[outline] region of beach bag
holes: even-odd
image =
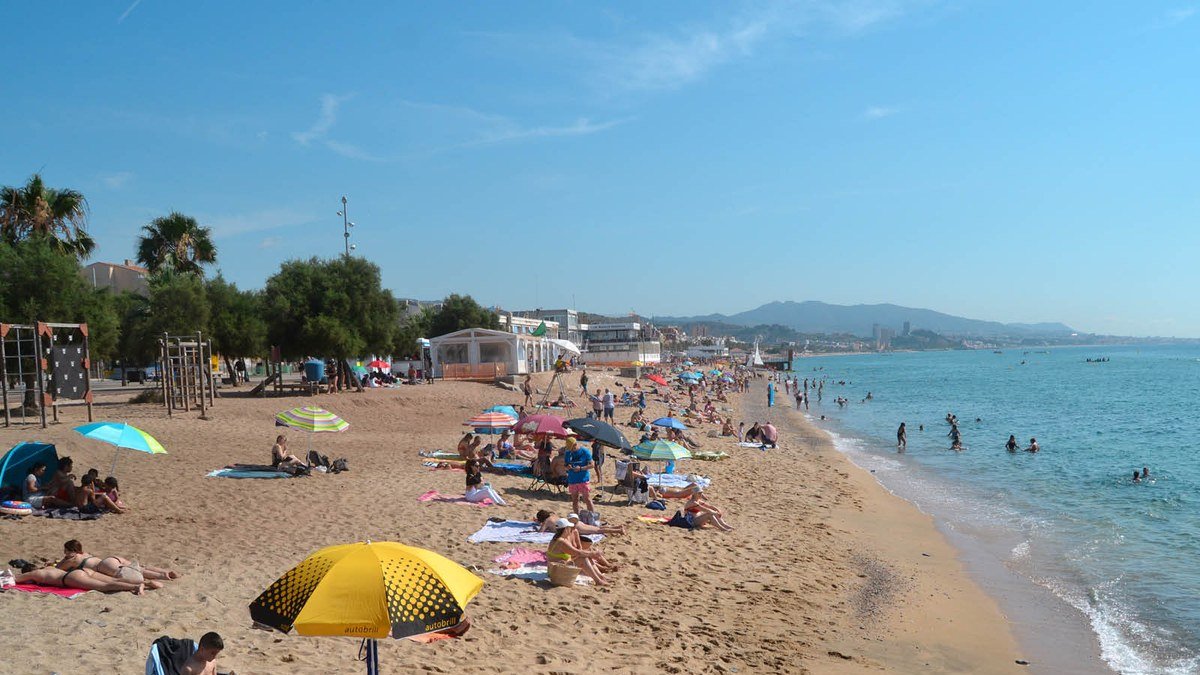
[[[665,511],[666,505],[662,500],[657,500],[646,503],[646,509],[661,511]]]
[[[313,467],[318,466],[324,467],[328,469],[332,466],[327,456],[321,454],[314,450],[310,450],[308,453],[308,464]]]
[[[562,562],[549,562],[548,569],[550,583],[555,586],[573,586],[581,571],[578,567]]]
[[[588,525],[595,526],[599,526],[600,522],[599,512],[584,510],[578,514],[580,521]]]
[[[689,530],[694,529],[693,525],[681,511],[677,510],[673,517],[666,523],[668,526],[684,528]]]
[[[344,458],[340,458],[334,461],[329,466],[329,473],[338,473],[348,471],[348,461]]]

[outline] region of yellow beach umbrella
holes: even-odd
[[[457,625],[463,620],[466,605],[482,589],[483,581],[457,563],[434,552],[393,542],[368,542],[330,546],[315,552],[275,582],[250,604],[249,610],[252,620],[287,633],[294,628],[299,635],[359,637],[367,640],[368,672],[377,672],[377,646],[374,639],[389,637],[400,638],[434,632]]]

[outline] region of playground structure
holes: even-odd
[[[0,323],[0,388],[6,428],[13,424],[9,390],[16,391],[15,383],[20,382],[24,398],[30,387],[36,388],[36,399],[42,429],[47,427],[47,408],[51,409],[54,421],[59,422],[59,408],[63,406],[86,405],[88,422],[93,421],[91,380],[89,374],[90,356],[87,324],[38,322],[32,325]],[[22,423],[28,423],[28,408],[22,403],[19,410]]]
[[[202,418],[206,417],[207,409],[215,404],[215,389],[212,367],[213,356],[211,341],[203,340],[201,332],[197,330],[196,334],[171,336],[166,333],[159,340],[161,371],[160,375],[162,398],[170,418],[175,411],[187,412],[193,409],[199,409]]]

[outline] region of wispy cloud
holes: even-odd
[[[872,29],[921,9],[940,4],[943,0],[776,0],[760,4],[733,16],[678,26],[674,30],[639,34],[631,39],[597,40],[563,32],[539,35],[504,33],[472,33],[468,35],[503,45],[506,53],[533,52],[540,59],[549,55],[582,68],[583,77],[594,80],[605,92],[672,90],[700,81],[718,68],[751,58],[776,42],[813,35],[840,37],[852,36]]]
[[[285,240],[279,236],[268,236],[261,240],[258,245],[258,249],[263,250],[274,248],[280,245]]]
[[[882,119],[896,114],[901,111],[898,107],[890,106],[873,106],[867,108],[862,114],[862,118],[870,121]]]
[[[117,21],[118,24],[122,23],[138,6],[143,0],[134,0],[128,7],[120,16]]]
[[[322,95],[320,111],[317,119],[308,130],[291,134],[296,141],[306,146],[315,140],[324,139],[328,133],[336,124],[338,111],[341,104],[350,99],[353,95],[338,95],[327,93]]]
[[[583,116],[570,124],[558,125],[551,124],[528,126],[506,116],[484,112],[469,107],[408,100],[385,106],[377,117],[387,120],[387,124],[404,125],[408,130],[420,129],[422,136],[441,140],[423,148],[399,148],[393,153],[378,153],[366,150],[360,145],[331,137],[338,118],[339,106],[350,97],[326,94],[321,97],[321,108],[318,118],[308,130],[291,134],[302,146],[319,145],[343,157],[372,162],[389,162],[415,158],[452,150],[542,139],[585,136],[602,132],[627,122],[628,118],[598,121]],[[392,131],[378,134],[382,137],[398,136]]]
[[[318,220],[312,213],[289,207],[262,209],[245,213],[220,215],[198,216],[199,223],[211,228],[215,237],[227,238],[245,234],[306,225]]]
[[[1188,6],[1169,10],[1164,13],[1161,22],[1165,25],[1176,25],[1190,19],[1196,15],[1200,9],[1195,6]]]
[[[133,172],[123,171],[118,172],[104,173],[100,175],[100,179],[106,188],[113,190],[118,190],[124,187],[134,178]]]

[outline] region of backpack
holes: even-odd
[[[329,473],[338,473],[348,471],[348,461],[344,458],[340,458],[335,460],[330,464],[328,469]]]
[[[308,461],[309,465],[314,467],[319,466],[326,468],[327,470],[331,468],[330,460],[327,456],[319,453],[315,450],[310,450],[308,453]]]

